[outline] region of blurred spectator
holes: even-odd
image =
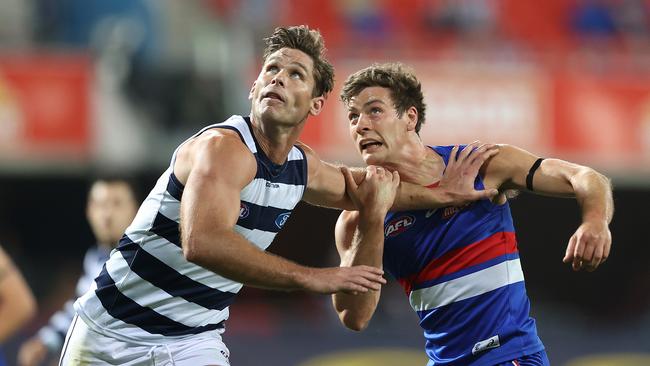
[[[24,344],[20,349],[18,359],[20,365],[39,365],[47,358],[48,354],[55,355],[59,354],[69,326],[75,314],[73,306],[74,300],[88,289],[96,276],[101,270],[104,263],[109,256],[110,251],[116,246],[124,231],[135,215],[137,208],[136,196],[132,187],[126,180],[110,178],[96,180],[92,185],[89,192],[86,215],[97,241],[96,245],[89,248],[85,255],[83,266],[83,273],[76,286],[76,296],[65,304],[62,309],[53,315],[50,319],[49,324],[40,329],[38,333]]]
[[[27,322],[35,315],[36,309],[36,303],[32,293],[21,274],[4,250],[0,246],[0,345],[13,335]],[[1,355],[0,355],[0,366],[6,365]]]
[[[610,37],[616,35],[616,26],[612,9],[607,2],[600,0],[581,0],[574,9],[571,16],[571,25],[574,32],[580,36],[591,37]]]
[[[496,29],[496,9],[494,1],[490,0],[463,0],[457,1],[451,0],[445,0],[437,2],[430,2],[422,17],[431,30],[435,32],[452,33],[462,36],[483,36],[494,33]]]
[[[391,17],[386,11],[386,6],[385,1],[359,0],[345,1],[338,1],[338,5],[352,37],[351,43],[357,45],[361,42],[371,42],[371,45],[380,45],[390,40],[391,32]]]

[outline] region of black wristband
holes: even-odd
[[[531,167],[526,177],[526,186],[529,191],[534,191],[533,186],[533,178],[536,171],[539,167],[544,159],[545,158],[538,158]]]

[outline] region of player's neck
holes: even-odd
[[[290,151],[296,142],[305,124],[305,121],[293,126],[283,126],[271,123],[263,123],[261,119],[257,120],[251,114],[251,120],[252,132],[259,146],[270,160],[277,164],[284,164]]]
[[[396,170],[400,173],[400,178],[404,181],[425,186],[439,181],[443,173],[445,165],[443,159],[431,149],[423,144],[419,138],[417,140],[403,145],[394,159],[391,160],[382,165],[391,170]]]

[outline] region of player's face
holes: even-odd
[[[87,216],[91,227],[98,242],[106,244],[116,245],[126,229],[133,219],[137,210],[136,203],[131,190],[127,184],[123,182],[109,182],[99,181],[92,185],[89,195],[87,209]]]
[[[367,164],[380,164],[391,161],[391,157],[396,156],[401,146],[404,146],[408,132],[409,120],[406,112],[399,117],[392,100],[389,89],[375,86],[363,89],[358,95],[352,97],[348,105],[348,117],[350,134],[355,143],[357,149]]]
[[[324,101],[324,97],[312,97],[315,84],[313,73],[313,60],[306,54],[296,49],[282,48],[269,56],[266,60],[261,71],[253,85],[249,97],[252,101],[252,110],[255,117],[289,126],[295,126],[304,120],[308,114],[318,115]]]

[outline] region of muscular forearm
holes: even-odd
[[[570,181],[573,187],[576,198],[582,210],[582,215],[583,221],[598,220],[603,220],[607,223],[611,222],[614,210],[611,185],[609,179],[597,172],[589,168],[584,168],[572,177]]]
[[[306,288],[305,278],[310,274],[310,268],[304,267],[285,259],[263,251],[249,243],[246,239],[234,232],[225,230],[220,232],[194,238],[190,237],[186,238],[183,244],[185,255],[188,260],[214,272],[222,276],[247,285],[255,287],[288,291]],[[211,240],[207,238],[216,238]]]
[[[440,188],[429,188],[407,182],[401,181],[399,185],[395,199],[390,211],[398,211],[424,209],[431,209],[449,206],[455,202],[452,198],[447,190]],[[356,182],[363,181],[365,174],[365,168],[350,168]],[[346,202],[345,205],[353,208],[342,208],[356,210],[351,202]]]
[[[383,217],[371,218],[360,217],[359,226],[355,233],[352,246],[349,249],[343,256],[341,260],[341,266],[368,265],[380,268],[382,267],[383,250]],[[380,295],[380,291],[372,291],[367,293],[354,295],[341,293],[334,294],[332,300],[341,321],[348,328],[359,331],[365,329],[375,311]]]

